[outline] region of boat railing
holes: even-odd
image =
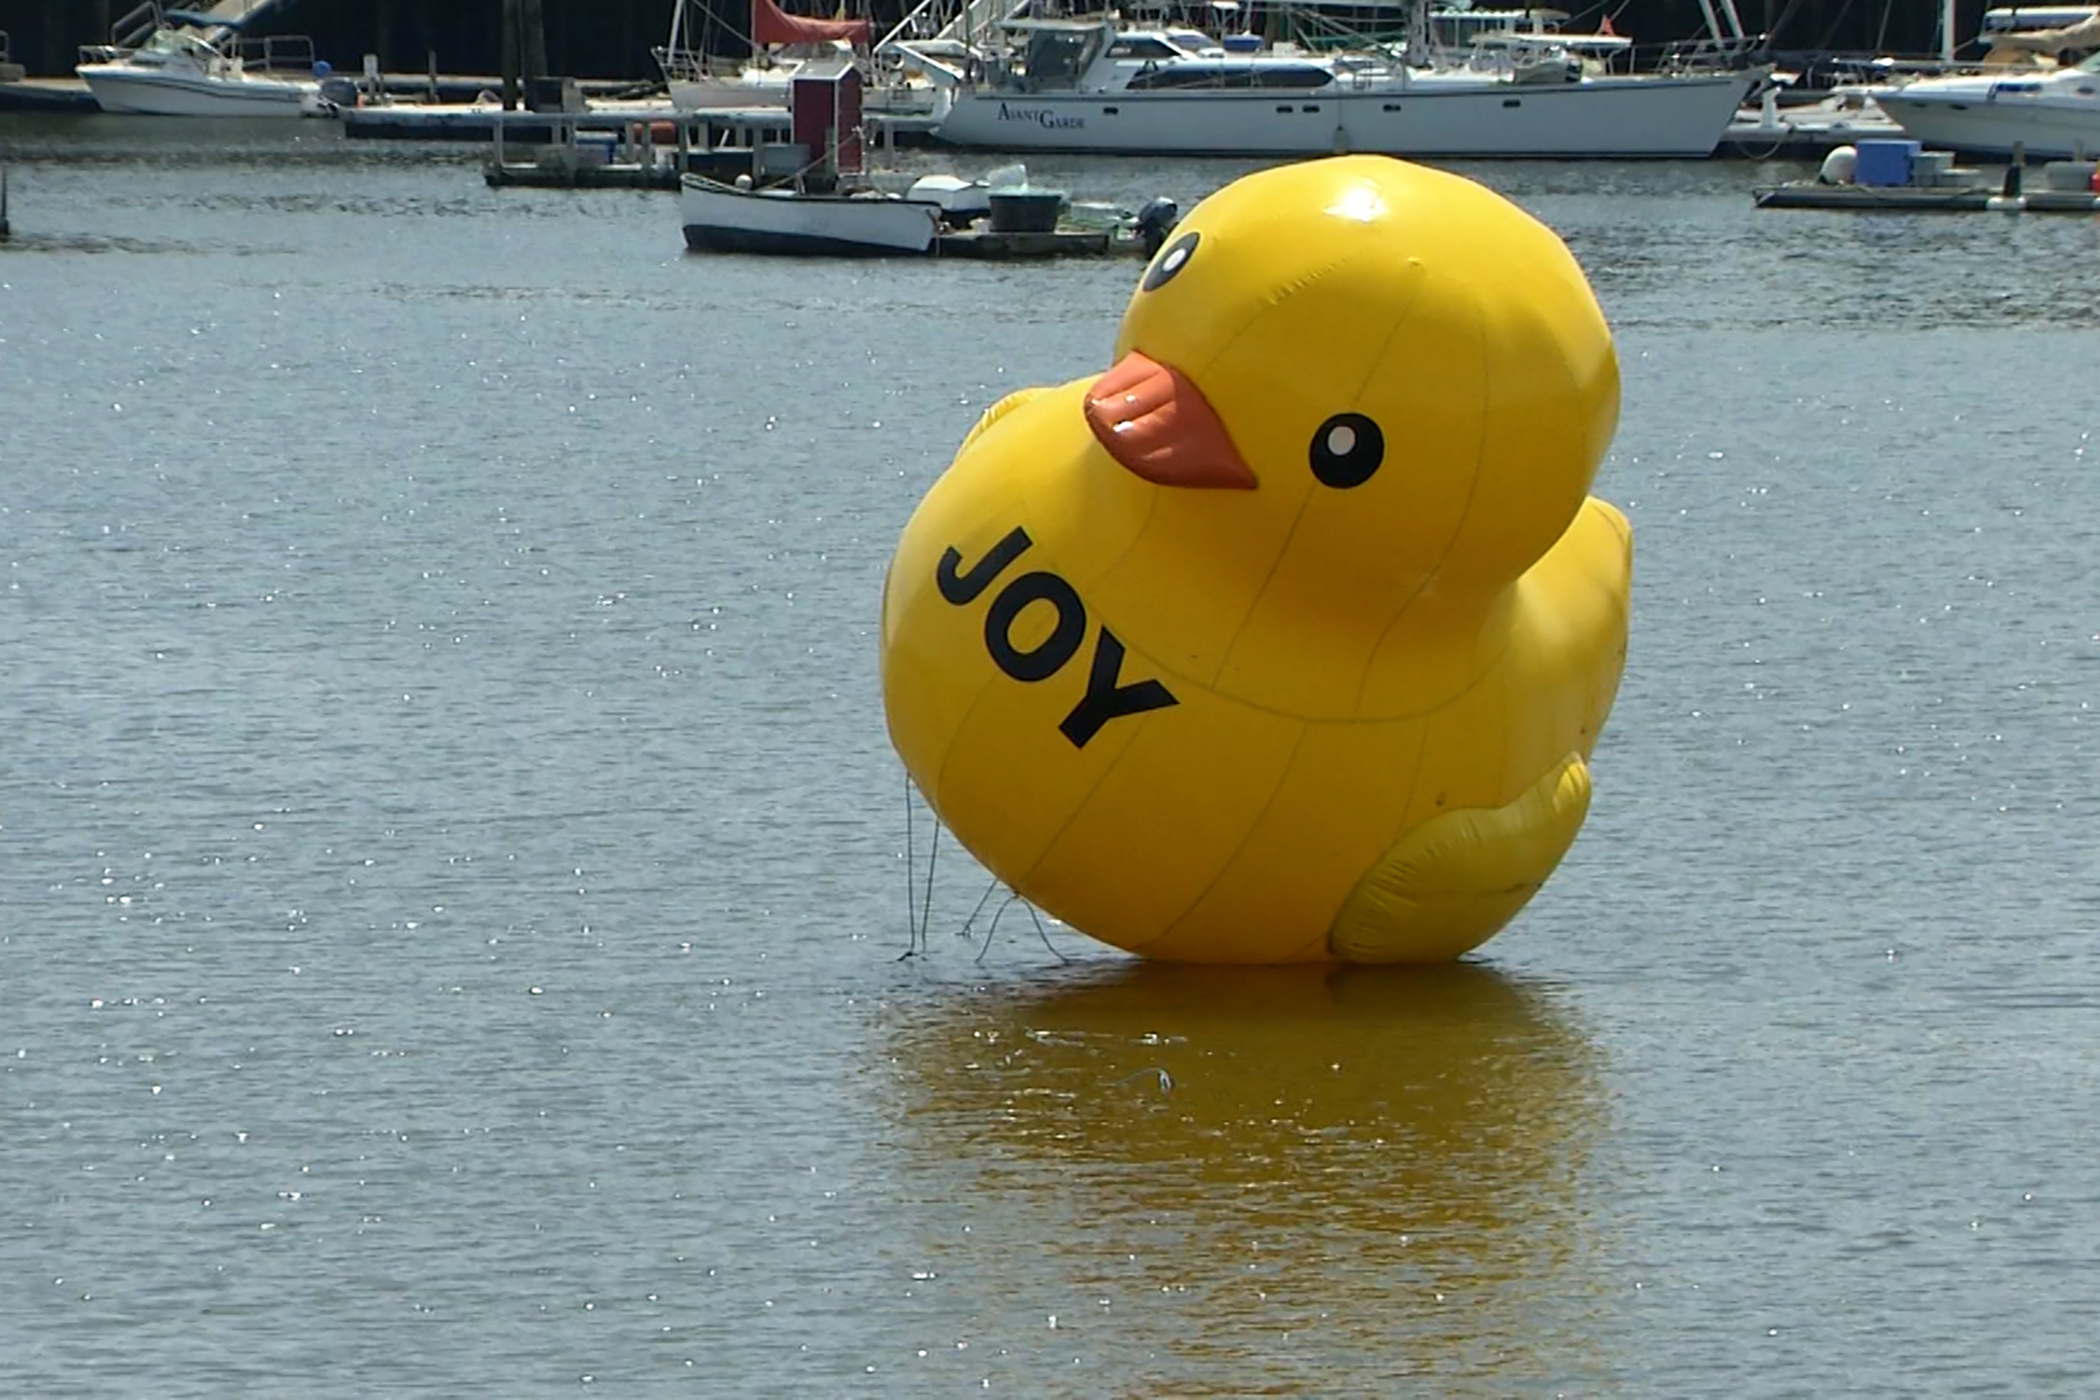
[[[918,0],[882,38],[874,49],[880,54],[896,43],[936,39],[989,38],[997,33],[1003,22],[1025,13],[1031,0],[924,0]]]
[[[749,58],[712,55],[689,49],[655,46],[650,51],[666,81],[687,82],[736,81],[751,67],[768,66],[768,56],[758,52]]]
[[[316,60],[312,38],[304,35],[249,36],[233,34],[231,24],[208,31],[218,42],[200,41],[227,57],[239,59],[244,67],[311,71]],[[145,0],[112,23],[107,44],[83,44],[77,48],[80,64],[119,62],[148,44],[156,33],[173,27],[158,0]],[[177,12],[177,23],[194,25],[196,17]]]
[[[1427,61],[1435,44],[1409,23],[1384,21],[1374,8],[1368,22],[1305,5],[1288,7],[1283,10],[1287,40],[1301,49],[1313,52],[1344,52],[1378,55],[1392,61]]]
[[[89,47],[105,47],[122,53],[137,49],[157,31],[165,26],[163,12],[157,0],[146,0],[113,22],[110,31],[110,41],[108,46],[83,46],[83,53]]]
[[[932,37],[945,23],[951,8],[951,0],[918,0],[883,37],[876,47],[880,49],[899,41],[921,40]]]
[[[315,64],[315,51],[311,37],[302,35],[243,36],[238,40],[237,54],[245,68],[255,68],[263,71],[280,70],[311,72]]]
[[[1717,37],[1709,36],[1668,42],[1662,46],[1655,68],[1663,73],[1692,73],[1741,70],[1765,62],[1770,46],[1770,34],[1754,34]]]

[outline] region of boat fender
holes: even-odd
[[[1819,183],[1831,185],[1849,184],[1854,181],[1858,157],[1857,148],[1849,143],[1833,147],[1823,159],[1818,176]]]

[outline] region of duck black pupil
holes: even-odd
[[[1200,232],[1190,231],[1169,245],[1142,281],[1142,289],[1146,291],[1154,290],[1171,280],[1190,260],[1200,241]]]
[[[1313,436],[1310,452],[1310,465],[1315,476],[1322,484],[1338,489],[1347,489],[1363,484],[1378,470],[1383,458],[1383,435],[1376,423],[1362,414],[1344,413],[1335,415],[1322,423]]]

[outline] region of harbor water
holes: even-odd
[[[0,1390],[21,1395],[1698,1395],[2076,1393],[2100,1367],[2100,760],[2100,358],[2091,220],[1754,211],[1751,186],[1802,173],[1735,162],[1465,166],[1566,236],[1617,330],[1625,409],[1596,491],[1626,508],[1638,545],[1631,653],[1581,840],[1540,897],[1466,964],[1429,975],[1147,969],[1001,902],[908,796],[884,733],[876,671],[877,599],[898,529],[980,411],[1008,390],[1103,369],[1136,263],[865,263],[687,255],[666,195],[486,189],[477,149],[345,143],[328,126],[91,120],[0,125],[15,237],[0,252]],[[1090,200],[1194,202],[1246,163],[1031,160],[1031,177]],[[904,954],[932,860],[926,950]],[[998,163],[902,152],[931,170]]]

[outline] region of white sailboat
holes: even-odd
[[[904,42],[896,45],[942,87],[935,135],[949,144],[1003,150],[1205,155],[1304,156],[1349,151],[1420,157],[1703,157],[1709,155],[1766,68],[1627,76],[1596,72],[1582,45],[1542,31],[1497,38],[1494,62],[1424,65],[1419,52],[1342,54],[1265,50],[1255,44],[1209,45],[1181,31],[1129,28],[1108,16],[1089,20],[1010,20],[1002,26],[1013,46],[968,64]]]

